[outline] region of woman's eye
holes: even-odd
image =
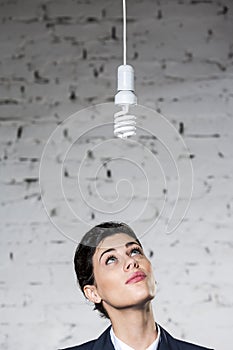
[[[142,255],[142,253],[140,249],[138,248],[133,248],[131,251],[131,256],[138,255]]]
[[[116,257],[112,256],[110,256],[110,258],[109,256],[105,262],[106,265],[113,263],[116,261]]]

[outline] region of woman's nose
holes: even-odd
[[[128,257],[125,262],[124,267],[124,269],[128,271],[129,270],[132,268],[138,268],[139,266],[138,262],[135,258],[131,257]]]

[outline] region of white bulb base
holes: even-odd
[[[123,91],[119,91],[115,96],[115,104],[118,105],[136,105],[137,103],[137,98],[133,91],[121,90]]]
[[[134,92],[134,70],[132,66],[128,65],[122,65],[118,67],[117,88],[118,92],[115,96],[115,104],[118,105],[133,105],[137,104],[137,98]]]

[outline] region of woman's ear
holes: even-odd
[[[101,302],[101,298],[98,293],[95,285],[85,285],[83,290],[85,295],[88,300],[94,303],[99,303]]]

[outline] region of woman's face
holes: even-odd
[[[134,307],[142,305],[155,297],[155,280],[153,274],[151,263],[144,254],[142,249],[135,239],[128,235],[123,233],[118,233],[104,239],[98,246],[93,257],[93,263],[95,283],[95,290],[96,296],[100,298],[94,302],[102,300],[104,306],[108,312],[111,307],[119,309],[123,308]]]

